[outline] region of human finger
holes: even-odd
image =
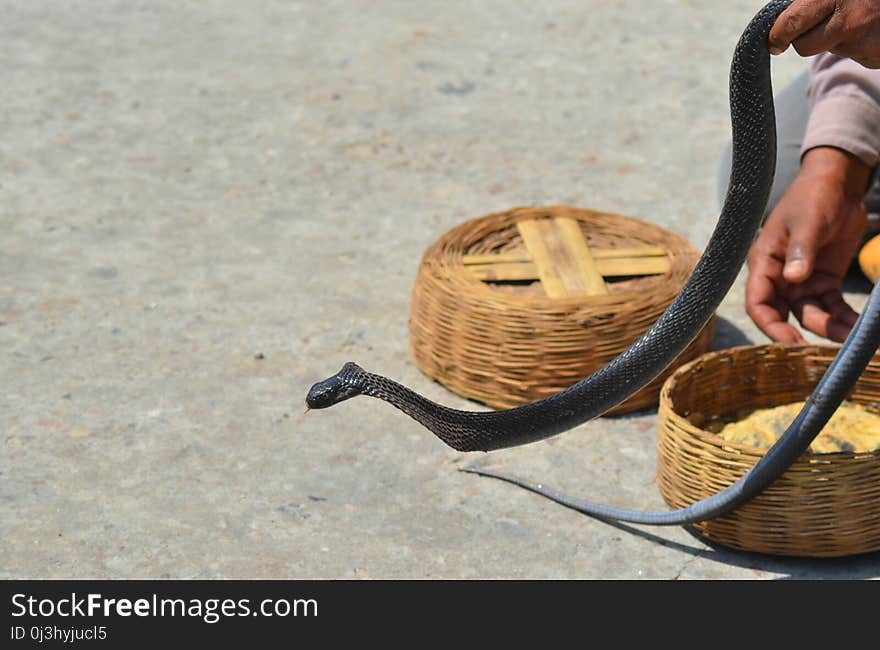
[[[838,342],[842,342],[850,331],[851,327],[833,317],[824,307],[818,299],[805,299],[791,305],[792,312],[803,327],[809,331],[822,337]]]
[[[837,48],[841,43],[844,36],[842,32],[840,21],[835,21],[828,17],[817,25],[792,41],[792,45],[800,56],[805,57],[811,56]]]
[[[780,14],[770,31],[768,38],[769,51],[773,54],[779,54],[786,50],[793,41],[818,25],[833,13],[835,9],[835,0],[795,0],[789,7]]]
[[[827,273],[817,271],[810,276],[808,280],[802,283],[786,285],[786,297],[790,303],[799,302],[806,299],[817,299],[821,296],[834,292],[840,292],[841,281],[840,277]]]
[[[858,318],[858,314],[844,299],[842,295],[839,291],[833,291],[822,295],[820,299],[826,311],[832,315],[834,319],[850,327],[854,326]]]
[[[782,273],[785,280],[791,283],[801,283],[811,277],[815,268],[816,258],[822,235],[824,221],[820,219],[795,219],[789,227],[789,235],[786,247],[784,264]]]
[[[791,343],[799,343],[804,341],[798,330],[787,322],[789,313],[788,304],[781,296],[774,280],[779,275],[778,264],[773,264],[773,259],[763,258],[757,258],[750,264],[749,273],[746,284],[746,312],[759,329],[771,339],[777,341]]]
[[[757,304],[748,310],[749,316],[762,332],[772,340],[783,343],[802,344],[807,342],[796,328],[788,323],[786,318],[782,318],[782,314],[773,306],[765,304]]]

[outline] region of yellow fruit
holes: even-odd
[[[861,249],[858,256],[859,265],[864,274],[873,282],[876,282],[880,274],[880,235],[876,235],[866,243]]]

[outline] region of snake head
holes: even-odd
[[[363,389],[360,380],[366,374],[364,370],[352,362],[347,362],[338,373],[313,385],[308,392],[306,402],[309,409],[324,409],[362,393]]]

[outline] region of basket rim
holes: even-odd
[[[838,351],[840,346],[823,344],[800,344],[766,343],[764,344],[748,344],[707,352],[680,366],[667,379],[660,390],[658,413],[659,425],[663,427],[663,420],[670,420],[687,426],[678,426],[681,431],[711,444],[720,452],[734,452],[736,456],[753,458],[757,461],[766,455],[767,450],[755,446],[727,440],[716,434],[693,424],[683,415],[674,409],[671,395],[681,375],[691,372],[694,366],[703,365],[712,360],[747,350],[769,349],[790,351],[801,350],[814,350],[818,352]],[[872,463],[880,457],[880,447],[870,451],[803,452],[795,462],[799,466],[826,464],[836,462],[857,463],[861,462]]]

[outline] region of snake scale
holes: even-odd
[[[530,443],[555,435],[601,415],[635,393],[662,372],[696,336],[732,286],[761,225],[773,182],[776,153],[776,133],[767,36],[775,20],[792,0],[774,0],[762,8],[746,27],[735,49],[730,72],[730,103],[733,151],[732,167],[727,194],[713,234],[687,282],[667,309],[642,337],[608,364],[562,392],[529,404],[500,411],[472,412],[444,407],[385,377],[368,372],[350,361],[335,375],[312,386],[305,401],[310,409],[325,408],[360,394],[384,400],[418,421],[451,447],[461,451],[486,451]],[[727,513],[751,499],[776,480],[810,444],[846,396],[880,344],[880,290],[875,288],[854,328],[820,382],[784,435],[744,477],[718,494],[675,511],[641,512],[574,499],[542,484],[486,469],[471,468],[467,471],[512,482],[576,510],[600,518],[656,525],[680,525],[707,520]]]

